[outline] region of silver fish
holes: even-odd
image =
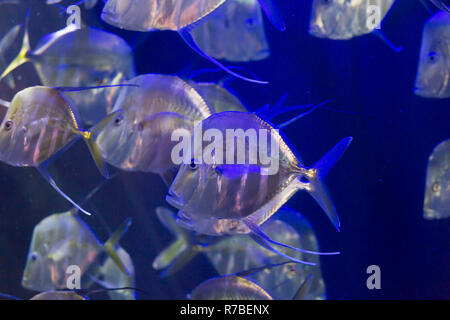
[[[217,240],[205,239],[190,233],[176,225],[176,215],[168,209],[157,207],[156,212],[160,222],[177,238],[172,244],[158,254],[153,263],[153,268],[157,270],[166,268],[162,275],[167,276],[172,274],[179,270],[199,253],[205,254],[216,270],[221,276],[236,274],[244,270],[255,269],[265,265],[273,265],[280,264],[285,260],[278,255],[258,245],[247,236],[243,235],[237,235],[221,237]],[[298,284],[304,281],[310,272],[315,275],[305,299],[326,299],[324,282],[321,273],[318,257],[312,257],[311,261],[316,262],[317,266],[313,267],[302,264],[285,264],[272,268],[268,268],[260,272],[254,272],[244,277],[259,284],[269,292],[275,299],[290,299],[298,288]],[[294,247],[302,247],[317,251],[318,247],[316,237],[309,223],[297,212],[282,208],[270,219],[261,226],[261,230],[276,241],[282,242]],[[295,228],[284,222],[283,218],[295,221]],[[294,257],[300,259],[304,258],[304,253],[295,252]],[[287,249],[281,248],[281,252],[288,253]]]
[[[88,225],[78,217],[75,209],[64,213],[54,214],[47,217],[34,227],[33,233],[26,265],[22,279],[22,286],[28,289],[38,291],[46,291],[56,289],[63,289],[67,288],[67,268],[72,265],[77,265],[80,269],[83,282],[90,279],[83,279],[84,275],[88,274],[95,264],[99,264],[98,259],[100,254],[105,251],[111,256],[124,273],[127,273],[126,268],[115,251],[115,247],[123,234],[130,227],[130,220],[128,220],[120,226],[118,230],[102,245]]]
[[[257,0],[235,0],[225,2],[222,6],[206,17],[193,27],[191,33],[195,41],[202,50],[210,56],[218,59],[222,59],[235,62],[242,62],[262,60],[266,58],[270,55],[270,48],[265,33],[263,17],[260,5]]]
[[[340,225],[336,210],[323,182],[324,177],[349,146],[352,138],[343,139],[323,158],[311,167],[305,167],[286,144],[276,129],[252,113],[236,112],[222,112],[211,116],[197,125],[193,134],[194,155],[203,155],[202,151],[211,148],[207,141],[194,142],[197,136],[203,137],[202,132],[211,129],[221,133],[225,138],[227,129],[234,130],[238,128],[245,132],[250,129],[256,132],[265,131],[269,140],[277,145],[269,147],[280,151],[276,159],[278,168],[273,174],[262,174],[270,168],[259,159],[250,159],[247,155],[244,164],[237,164],[235,155],[234,164],[223,164],[223,159],[213,164],[204,163],[194,157],[189,163],[182,164],[166,198],[169,203],[179,209],[177,222],[180,226],[204,234],[216,236],[228,234],[250,234],[261,244],[279,254],[285,256],[268,243],[277,244],[258,227],[268,219],[298,190],[306,190],[318,203],[337,229]],[[223,144],[214,148],[220,148],[223,155],[229,154],[224,140]],[[249,145],[244,143],[245,155],[256,154],[248,151]],[[262,148],[261,141],[256,141],[258,149]],[[239,137],[235,135],[235,141]]]
[[[424,219],[441,219],[450,217],[450,140],[445,140],[436,146],[429,158],[427,170],[426,181],[424,207]]]
[[[379,9],[379,15],[380,22],[384,19],[392,6],[395,0],[314,0],[312,6],[312,12],[310,21],[309,32],[312,35],[320,38],[339,39],[348,39],[373,32],[377,25],[374,23],[370,23],[373,17],[370,6],[376,5]]]
[[[47,171],[48,166],[54,157],[63,151],[80,137],[86,142],[100,170],[107,175],[97,147],[90,132],[80,129],[80,123],[76,108],[70,106],[62,95],[61,89],[37,86],[24,89],[15,95],[0,126],[0,160],[10,165],[18,167],[31,166],[37,168],[42,175],[58,193],[84,213],[90,214],[77,205],[73,200],[60,190]]]
[[[189,296],[189,299],[194,300],[273,300],[273,298],[262,288],[257,284],[244,278],[236,276],[229,276],[223,277],[209,279],[203,282],[196,287]]]
[[[113,109],[116,115],[101,122],[92,130],[104,161],[118,168],[128,171],[136,171],[151,172],[163,175],[177,166],[171,161],[171,152],[176,142],[171,141],[173,130],[181,128],[192,131],[195,123],[206,118],[211,114],[211,110],[198,92],[182,79],[175,76],[152,74],[145,74],[132,79],[126,83],[138,85],[138,87],[123,87]]]
[[[450,15],[441,11],[432,16],[425,24],[423,31],[421,51],[415,87],[415,94],[427,98],[450,98],[450,85],[449,81],[450,73]]]
[[[73,24],[61,30],[50,34],[42,38],[34,50],[31,50],[27,29],[25,32],[21,51],[1,75],[0,80],[21,65],[27,62],[32,62],[44,86],[73,87],[94,87],[119,84],[136,75],[135,71],[132,50],[123,39],[113,34],[97,29],[88,27],[77,29]],[[117,87],[110,88],[99,88],[86,92],[64,93],[66,97],[79,109],[81,118],[86,125],[91,125],[103,119],[111,110],[119,91]]]

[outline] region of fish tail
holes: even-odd
[[[353,138],[352,137],[348,137],[340,141],[335,147],[334,147],[321,159],[311,167],[305,170],[305,172],[300,175],[299,180],[302,189],[305,189],[317,202],[324,211],[335,227],[339,232],[340,224],[338,214],[324,182],[324,179],[330,170],[334,165],[342,156],[350,144]]]
[[[197,256],[200,251],[201,253],[201,246],[197,245],[192,245],[194,244],[190,243],[181,251],[179,251],[177,255],[172,257],[172,260],[168,267],[161,273],[161,278],[170,276],[174,274],[180,270]],[[166,249],[168,250],[177,250],[176,246],[183,240],[178,239],[178,240],[174,242],[171,246]]]
[[[109,177],[109,173],[106,165],[102,157],[99,146],[94,138],[94,136],[91,131],[85,131],[79,130],[78,134],[80,134],[87,145],[98,169],[103,176],[108,179]]]
[[[0,80],[4,79],[4,78],[14,70],[20,66],[30,61],[30,56],[31,50],[29,37],[28,26],[29,14],[28,12],[26,19],[24,34],[21,49],[18,54],[3,72],[0,77]]]
[[[132,220],[131,218],[127,218],[112,235],[105,243],[103,246],[103,248],[123,273],[129,275],[130,273],[123,262],[121,260],[117,253],[116,248],[120,240],[129,228],[131,224]]]

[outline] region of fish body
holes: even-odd
[[[234,0],[228,1],[193,27],[191,33],[195,41],[202,50],[210,56],[218,59],[222,59],[235,62],[242,62],[262,60],[266,58],[270,55],[270,51],[264,28],[264,22],[261,8],[257,0]]]
[[[210,115],[211,111],[202,97],[187,82],[175,76],[151,74],[147,74],[131,79],[127,84],[135,84],[139,87],[123,87],[114,107],[117,116],[100,123],[93,130],[104,161],[122,170],[150,172],[161,174],[175,166],[171,158],[171,152],[176,142],[170,140],[174,129],[184,129],[192,132],[194,124]]]
[[[266,132],[266,138],[271,140],[271,150],[278,150],[278,154],[274,159],[278,169],[271,174],[263,173],[272,169],[262,162],[260,157],[256,158],[256,152],[249,152],[247,143],[245,160],[244,164],[237,164],[237,155],[234,154],[233,164],[227,163],[222,159],[213,158],[214,163],[210,164],[194,158],[188,163],[182,164],[166,198],[169,203],[179,209],[178,223],[185,228],[213,236],[242,233],[247,234],[267,220],[298,190],[305,190],[317,200],[337,228],[339,224],[336,211],[321,179],[323,178],[330,168],[341,156],[351,142],[351,138],[344,139],[313,167],[305,168],[299,161],[275,128],[252,113],[236,112],[222,112],[209,117],[196,126],[193,135],[193,140],[204,131],[212,129],[226,137],[226,131],[238,128],[245,132],[250,129],[256,132]],[[196,143],[192,155],[203,155],[202,150],[208,149],[208,143],[204,141]],[[226,142],[217,146],[222,149],[222,155],[228,154]],[[263,138],[256,147],[262,149]],[[235,136],[235,141],[240,137]]]
[[[43,85],[47,86],[70,87],[89,87],[119,84],[135,75],[135,71],[132,50],[123,39],[113,34],[95,28],[87,27],[79,29],[72,25],[59,31],[47,35],[42,38],[34,50],[29,47],[28,33],[26,31],[21,53],[17,57],[3,73],[2,78],[16,68],[27,61],[31,61],[36,69]],[[81,118],[86,125],[91,125],[101,120],[110,112],[119,91],[117,87],[74,92],[68,92],[64,95],[79,109]]]
[[[54,214],[44,219],[34,228],[28,256],[22,279],[22,286],[28,289],[38,291],[46,291],[56,289],[63,289],[67,288],[67,281],[70,274],[66,273],[68,267],[72,265],[78,266],[81,272],[81,276],[85,275],[100,253],[102,246],[87,224],[82,221],[78,216],[71,211],[63,213]]]
[[[429,158],[426,177],[426,181],[424,207],[424,217],[427,219],[441,219],[450,217],[450,140],[445,140],[436,146]]]
[[[315,37],[344,40],[370,33],[378,26],[375,22],[374,18],[375,12],[372,6],[376,6],[379,11],[379,23],[383,20],[392,6],[395,0],[314,0],[312,6],[312,11],[309,29],[309,33]]]
[[[189,296],[189,299],[194,300],[273,300],[271,296],[262,288],[257,284],[244,278],[236,276],[229,276],[223,277],[209,279],[203,282],[196,287]]]
[[[432,16],[425,24],[423,32],[419,63],[415,87],[415,94],[427,98],[450,98],[450,84],[449,80],[450,74],[450,16],[448,13],[441,11]]]
[[[22,279],[22,286],[28,289],[38,291],[44,291],[67,288],[68,277],[73,273],[68,271],[69,266],[76,266],[79,270],[79,274],[82,288],[88,287],[92,282],[90,275],[95,278],[99,272],[104,253],[108,254],[123,274],[130,274],[125,264],[118,255],[116,247],[120,239],[130,226],[131,222],[128,218],[109,239],[102,245],[91,229],[77,214],[77,208],[73,210],[48,216],[35,226]],[[124,254],[122,257],[127,258]]]
[[[15,95],[7,112],[0,126],[0,160],[14,166],[31,166],[38,167],[47,160],[75,139],[80,134],[76,110],[70,107],[58,90],[51,88],[38,86],[28,88],[21,91]]]
[[[129,30],[139,31],[162,30],[170,30],[177,31],[196,22],[216,9],[226,1],[224,0],[164,0],[160,1],[154,0],[143,0],[139,1],[133,0],[108,0],[105,5],[101,16],[104,21],[117,27]]]

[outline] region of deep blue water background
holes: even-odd
[[[383,30],[393,42],[403,47],[402,53],[395,53],[374,36],[369,35],[346,41],[318,39],[308,35],[308,29],[311,1],[277,0],[287,23],[287,32],[279,32],[266,23],[266,29],[272,50],[271,58],[260,62],[239,65],[270,81],[270,85],[260,86],[236,80],[228,82],[228,86],[253,110],[262,105],[276,102],[285,92],[289,93],[287,104],[318,103],[331,99],[331,107],[356,113],[349,114],[320,110],[286,128],[284,132],[308,165],[317,161],[336,143],[346,136],[353,136],[355,141],[327,178],[327,184],[341,218],[342,228],[339,234],[318,207],[307,195],[298,193],[287,203],[307,216],[314,227],[322,250],[341,250],[341,256],[322,258],[322,266],[329,299],[450,299],[450,220],[428,221],[422,219],[425,173],[428,156],[438,143],[450,137],[450,100],[423,99],[414,95],[413,90],[423,26],[429,14],[417,0],[398,0],[383,24]],[[128,216],[133,217],[133,226],[121,242],[133,258],[137,272],[137,286],[149,292],[152,299],[181,299],[201,281],[216,274],[201,255],[172,278],[161,280],[151,266],[154,257],[172,238],[155,217],[154,208],[163,204],[167,189],[157,176],[150,174],[124,173],[106,184],[86,207],[105,217],[113,230]],[[32,295],[20,283],[33,227],[48,214],[69,210],[69,205],[51,189],[33,168],[12,168],[0,163],[0,291],[26,298]],[[213,67],[188,48],[177,34],[170,32],[157,32],[147,35],[118,30],[99,21],[100,3],[94,10],[82,14],[86,22],[123,36],[130,44],[137,44],[135,55],[138,73],[166,73],[173,74]],[[53,171],[62,188],[79,200],[101,180],[85,146],[79,142],[55,163]],[[31,11],[31,30],[32,48],[44,34],[63,27],[66,17],[54,15],[50,19]],[[6,6],[0,8],[1,31],[23,21],[25,9]],[[381,290],[368,290],[366,286],[366,268],[373,263],[381,267]],[[14,74],[23,76],[19,83],[22,88],[39,83],[32,67],[28,64]],[[95,218],[88,218],[102,241],[108,237]],[[214,72],[197,80],[220,80],[228,75]],[[1,86],[1,97],[10,99],[14,93]]]

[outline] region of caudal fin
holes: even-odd
[[[347,137],[339,142],[336,146],[331,149],[326,155],[310,168],[306,171],[309,172],[299,178],[300,182],[303,186],[302,188],[306,190],[317,202],[321,207],[339,232],[340,224],[338,215],[332,200],[325,185],[324,180],[329,171],[342,156],[350,144],[353,139],[352,137]],[[307,178],[307,182],[302,180]]]
[[[129,228],[131,225],[132,219],[128,218],[120,225],[116,232],[114,232],[112,236],[105,242],[103,248],[123,273],[129,275],[130,273],[122,261],[117,253],[116,248],[120,240]]]
[[[21,49],[19,53],[8,66],[3,72],[0,77],[0,80],[4,79],[9,74],[14,70],[23,64],[30,61],[30,58],[29,58],[31,51],[30,43],[29,39],[28,26],[29,14],[28,12],[26,19],[24,34]]]
[[[161,275],[161,277],[169,276],[177,272],[194,258],[198,253],[200,248],[198,246],[194,246],[192,238],[187,232],[187,231],[177,226],[175,214],[167,208],[159,207],[155,211],[160,222],[176,237],[175,241],[161,252],[158,255],[154,260],[152,265],[155,270],[165,269]]]

